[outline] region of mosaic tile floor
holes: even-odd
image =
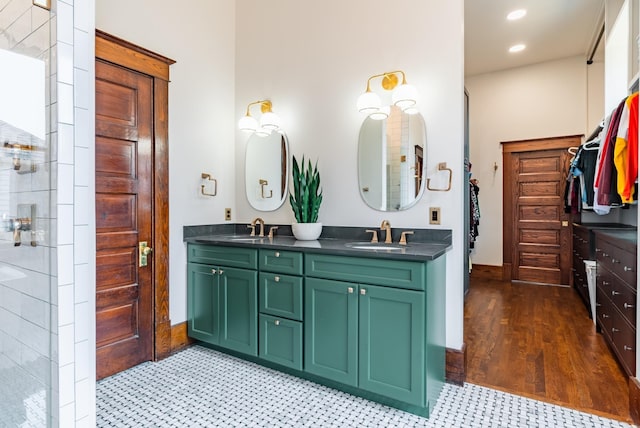
[[[631,425],[470,384],[461,387],[446,384],[429,420],[424,418],[372,402],[202,347],[193,346],[157,363],[146,363],[97,382],[97,427],[342,427],[497,427],[501,428],[532,427],[599,427],[623,428]]]

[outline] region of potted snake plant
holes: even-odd
[[[322,191],[320,187],[320,177],[317,165],[313,166],[310,159],[306,165],[304,155],[299,165],[294,155],[292,168],[293,180],[293,191],[289,196],[289,201],[295,217],[296,223],[292,223],[292,231],[297,240],[315,240],[320,236],[322,229],[322,223],[318,223],[318,216],[319,210],[322,200]]]

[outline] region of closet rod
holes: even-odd
[[[595,55],[595,53],[601,41],[604,34],[605,28],[604,24],[603,24],[596,40],[595,44],[589,57],[587,61],[588,66],[589,65],[593,63],[593,59]]]

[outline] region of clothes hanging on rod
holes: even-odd
[[[565,212],[575,214],[585,210],[592,210],[594,196],[593,185],[598,151],[600,144],[600,138],[598,134],[594,139],[590,140],[578,147],[575,155],[571,161],[565,189]]]
[[[480,223],[480,215],[479,200],[478,196],[479,192],[479,184],[477,179],[472,178],[471,173],[471,167],[472,165],[468,159],[464,160],[466,170],[469,182],[469,237],[468,235],[469,243],[469,253],[475,246],[476,240],[479,234],[478,227]]]
[[[604,135],[598,153],[594,183],[594,212],[601,215],[608,214],[613,206],[627,206],[632,203],[636,203],[634,198],[637,193],[638,163],[638,93],[635,92],[621,101],[614,111],[607,118],[601,135]]]

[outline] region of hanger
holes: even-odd
[[[572,155],[575,156],[577,154],[578,148],[579,147],[570,147],[566,150]]]
[[[598,150],[600,145],[600,141],[599,139],[595,139],[584,144],[583,146],[583,150]]]

